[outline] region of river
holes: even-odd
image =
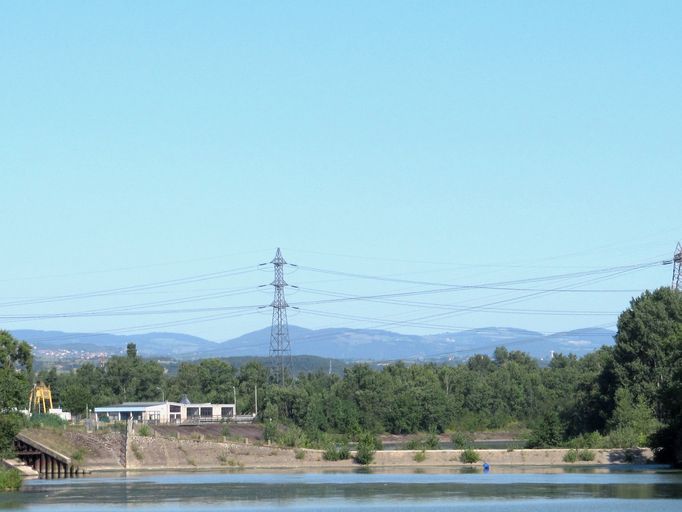
[[[662,468],[610,466],[606,467],[536,468],[492,468],[490,472],[444,468],[395,471],[391,470],[314,472],[254,471],[174,473],[139,473],[96,475],[72,479],[27,481],[20,492],[0,494],[0,509],[53,512],[80,511],[108,512],[124,508],[139,512],[155,510],[168,511],[208,511],[212,510],[257,511],[273,509],[343,511],[357,510],[388,511],[416,510],[427,511],[460,510],[483,512],[519,511],[530,512],[593,510],[597,512],[658,511],[682,511],[682,472]]]

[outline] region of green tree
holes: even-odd
[[[630,306],[619,316],[614,355],[614,371],[620,386],[628,389],[636,400],[642,399],[653,406],[660,419],[665,419],[666,409],[661,400],[666,388],[673,382],[675,365],[682,346],[682,293],[668,288],[660,288],[652,292],[647,291],[631,301]]]
[[[26,342],[17,340],[7,331],[0,331],[0,412],[6,412],[16,409],[22,409],[26,407],[31,387],[32,367],[33,359],[30,345]]]
[[[532,430],[528,443],[528,448],[549,448],[559,446],[563,439],[563,428],[558,414],[554,411],[550,411],[545,414],[535,429]]]

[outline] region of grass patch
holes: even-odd
[[[144,459],[144,455],[141,450],[139,446],[135,443],[131,443],[131,449],[133,453],[137,460],[141,461]]]
[[[86,451],[84,448],[77,448],[71,455],[71,459],[79,463],[83,462]]]
[[[426,455],[425,450],[420,450],[414,454],[413,460],[416,462],[420,463],[426,460]]]
[[[17,490],[21,487],[22,481],[21,474],[18,470],[14,469],[4,469],[0,468],[0,490],[5,491],[13,491]]]
[[[468,464],[472,464],[480,461],[480,456],[476,450],[469,448],[462,451],[460,455],[460,462]]]
[[[295,453],[295,458],[298,460],[303,460],[305,457],[305,451],[303,450],[296,450]]]

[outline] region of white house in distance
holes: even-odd
[[[197,404],[166,401],[162,402],[128,402],[116,405],[104,406],[95,408],[96,421],[126,421],[131,420],[143,423],[174,424],[228,421],[235,418],[235,404],[215,404],[207,403]]]

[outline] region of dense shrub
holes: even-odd
[[[13,490],[17,490],[21,487],[22,481],[21,475],[19,471],[15,469],[6,469],[0,468],[0,490],[9,491]]]
[[[470,448],[473,444],[473,436],[469,433],[458,431],[450,433],[450,438],[454,449],[463,449]]]
[[[335,461],[348,459],[350,456],[350,451],[348,446],[345,442],[344,444],[331,443],[327,445],[323,454],[323,458],[328,461]]]
[[[480,456],[477,451],[470,448],[462,451],[460,455],[460,462],[468,464],[472,464],[480,461]]]
[[[371,463],[374,457],[375,452],[380,443],[371,433],[367,432],[360,435],[358,441],[355,459],[356,462],[363,465],[367,465]]]
[[[28,422],[26,417],[22,414],[18,413],[11,413],[7,414],[0,414],[0,457],[4,458],[14,456],[13,451],[13,440],[16,435],[21,429],[26,427]]]

